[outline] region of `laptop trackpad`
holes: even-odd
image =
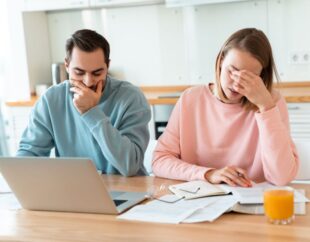
[[[127,192],[119,191],[110,191],[109,193],[113,200],[117,199],[121,200],[125,200],[123,198],[119,198],[120,196],[126,193]]]
[[[110,194],[113,200],[137,200],[137,197],[141,197],[141,193],[130,192],[118,191],[111,191]]]

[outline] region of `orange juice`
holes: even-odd
[[[264,207],[266,216],[268,217],[271,222],[277,221],[276,223],[284,224],[289,223],[290,223],[294,215],[294,193],[293,189],[285,188],[283,189],[270,189],[265,191],[264,194]]]

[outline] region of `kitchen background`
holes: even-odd
[[[35,86],[39,84],[52,84],[51,63],[63,62],[65,53],[64,48],[65,41],[75,30],[83,28],[91,28],[104,35],[111,44],[111,74],[140,86],[151,85],[190,85],[211,82],[214,78],[214,61],[221,45],[232,32],[243,27],[256,27],[263,30],[268,36],[272,44],[280,76],[283,81],[297,81],[310,80],[310,34],[308,30],[310,26],[310,0],[262,0],[258,1],[248,0],[241,1],[231,0],[169,0],[165,1],[143,0],[80,0],[55,1],[51,0],[16,0],[7,2],[21,1],[20,7],[21,17],[16,12],[16,4],[9,3],[13,9],[14,13],[10,18],[14,25],[14,33],[10,36],[15,41],[13,49],[19,49],[19,53],[14,53],[14,61],[20,62],[18,68],[23,70],[18,80],[13,80],[14,86],[24,87],[18,98],[26,96],[35,91]],[[9,94],[10,99],[16,98],[16,94]]]
[[[52,85],[51,67],[53,63],[63,62],[65,54],[65,41],[76,29],[89,28],[96,30],[107,38],[111,46],[111,75],[131,82],[139,86],[167,86],[204,84],[214,80],[214,66],[215,58],[222,44],[232,32],[245,27],[255,27],[263,30],[271,41],[279,74],[283,82],[310,81],[310,11],[310,0],[158,0],[0,0],[0,25],[2,32],[0,40],[0,67],[1,95],[3,100],[25,100],[30,98],[30,93],[34,93],[38,85]],[[24,128],[31,107],[16,107],[9,109],[6,106],[5,111],[9,126],[13,126],[9,140],[14,140],[10,153],[14,152],[21,132]],[[301,110],[306,110],[306,119],[309,124],[300,133],[308,132],[307,137],[310,141],[310,104],[306,103]],[[163,118],[166,122],[173,105],[162,107],[169,113]],[[154,115],[154,120],[160,122]],[[298,125],[297,129],[303,126]]]

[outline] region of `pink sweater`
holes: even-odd
[[[299,161],[295,146],[290,136],[287,107],[283,97],[277,102],[276,107],[263,113],[245,111],[240,104],[225,104],[212,95],[208,85],[192,87],[185,91],[174,108],[164,133],[159,139],[153,155],[152,168],[155,175],[162,177],[181,180],[204,180],[205,172],[213,168],[222,168],[226,166],[236,166],[246,170],[251,180],[258,182],[268,181],[277,185],[284,185],[295,178],[299,165]]]

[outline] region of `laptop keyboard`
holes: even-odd
[[[114,200],[113,200],[116,206],[116,207],[124,203],[125,202],[129,201],[127,200],[120,200],[116,199]]]

